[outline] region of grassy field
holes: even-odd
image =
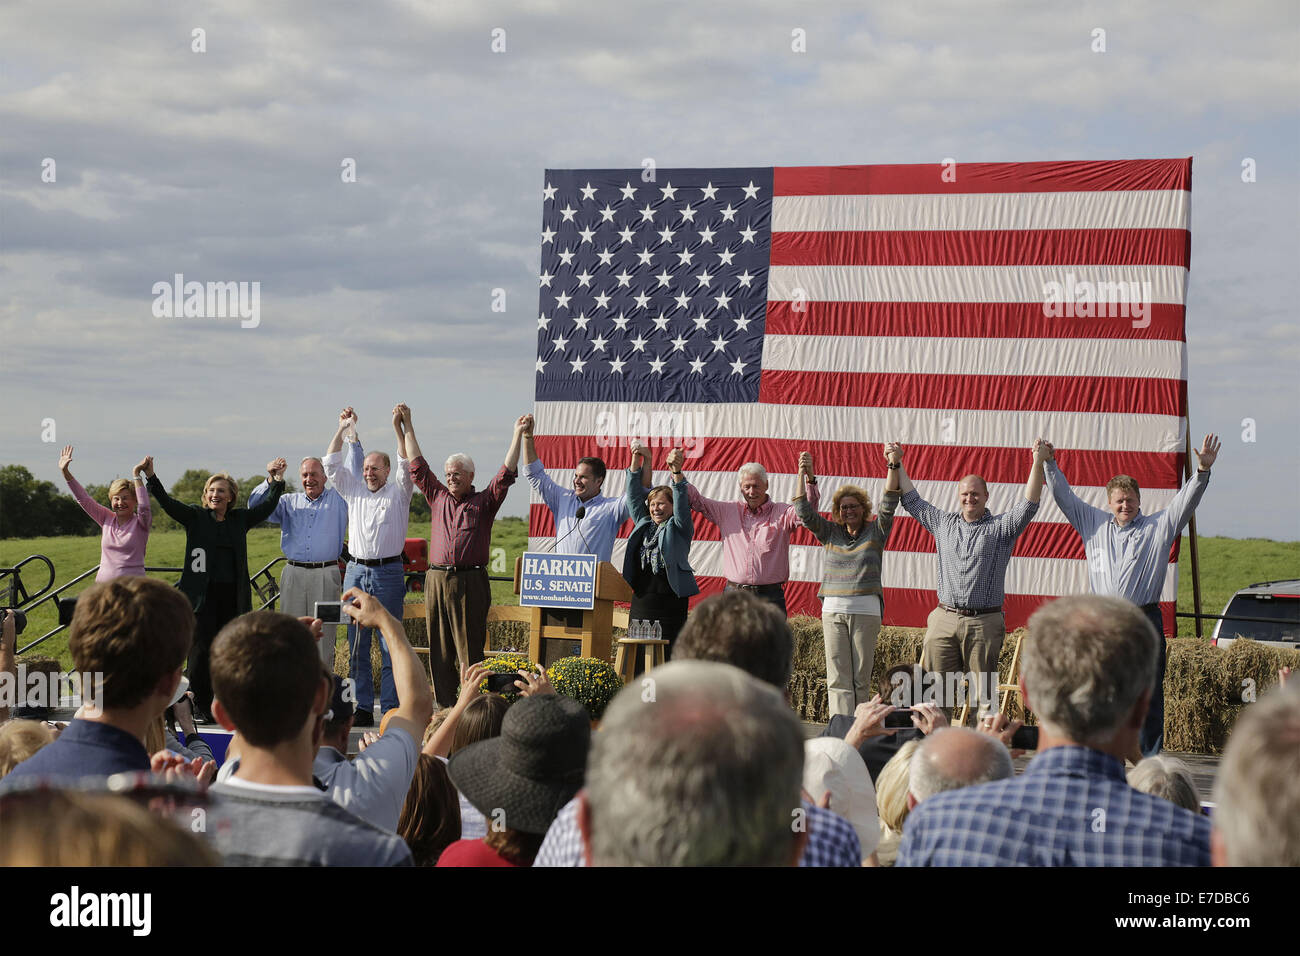
[[[1203,538],[1199,540],[1203,613],[1220,614],[1233,592],[1253,582],[1300,577],[1300,542],[1277,542],[1265,539]],[[65,583],[99,562],[99,537],[62,537],[0,540],[0,565],[7,566],[33,553],[45,554],[56,564],[56,586]],[[518,517],[498,520],[493,528],[491,575],[512,577],[515,558],[523,551],[527,540],[526,522]],[[146,558],[149,566],[179,567],[185,539],[182,532],[162,532],[151,535]],[[249,533],[249,569],[258,569],[280,556],[278,528],[260,528]],[[1185,538],[1179,561],[1179,611],[1193,611],[1190,549]],[[26,632],[20,637],[19,647],[54,627],[57,621],[53,607],[47,604],[32,615]],[[68,667],[65,631],[51,638],[34,651],[57,657]],[[517,604],[510,582],[493,582],[493,604]],[[429,527],[423,519],[412,521],[407,536],[427,538]],[[1194,636],[1194,621],[1179,618],[1178,635]],[[43,583],[39,572],[24,577],[29,590]],[[65,593],[71,596],[93,583],[92,576]],[[178,573],[156,575],[175,582]],[[1204,634],[1209,635],[1214,624],[1205,621]],[[422,595],[408,594],[408,600],[423,601]]]
[[[1300,579],[1300,542],[1279,542],[1266,539],[1237,539],[1213,537],[1198,539],[1198,553],[1200,569],[1202,613],[1221,614],[1234,592],[1251,584],[1273,580]],[[1184,535],[1179,560],[1178,612],[1190,612],[1194,610],[1190,547],[1188,537]],[[1194,619],[1178,617],[1178,636],[1195,636]],[[1204,621],[1202,634],[1207,637],[1212,633],[1215,621]]]

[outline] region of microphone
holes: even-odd
[[[576,520],[574,525],[563,534],[558,537],[544,553],[553,553],[559,544],[571,534],[580,529],[581,522],[586,515],[586,507],[580,504],[575,513]],[[584,535],[580,533],[583,543],[589,548],[591,548]]]

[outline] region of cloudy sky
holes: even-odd
[[[505,451],[513,418],[532,407],[542,174],[547,167],[744,166],[1194,157],[1188,331],[1191,429],[1226,439],[1201,533],[1300,539],[1300,325],[1293,302],[1300,241],[1298,9],[1294,2],[1230,3],[746,2],[611,4],[556,2],[104,2],[44,0],[0,6],[0,458],[56,480],[58,445],[75,443],[77,477],[106,482],[149,452],[167,483],[189,466],[252,474],[277,454],[293,459],[324,449],[341,404],[355,405],[366,444],[393,447],[387,413],[398,400],[412,405],[424,448],[439,458],[456,449],[491,463]],[[188,279],[261,282],[260,325],[245,329],[235,319],[155,318],[153,285],[179,272]],[[528,497],[514,493],[502,513],[523,515]],[[792,30],[806,31],[806,53],[792,51]],[[1106,30],[1106,52],[1093,53],[1093,29]],[[356,183],[341,181],[344,160],[356,160]],[[1242,182],[1243,159],[1254,159],[1256,182]],[[506,290],[506,311],[491,310],[496,288]],[[1255,442],[1242,441],[1243,419],[1255,421]],[[41,180],[45,159],[54,159],[54,183]],[[193,51],[198,28],[207,52]]]

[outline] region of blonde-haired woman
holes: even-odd
[[[895,865],[905,822],[910,810],[907,799],[910,785],[910,764],[921,740],[917,739],[905,742],[898,751],[884,766],[875,781],[876,799],[881,831],[881,838],[876,850],[878,866],[891,867]]]
[[[144,461],[133,469],[134,482],[120,478],[113,481],[109,489],[110,507],[106,508],[91,497],[72,475],[70,465],[73,459],[74,445],[63,447],[59,461],[59,468],[74,498],[89,517],[101,526],[101,558],[95,581],[101,582],[128,575],[141,576],[145,575],[145,555],[151,523],[150,499],[140,474]]]
[[[833,496],[830,522],[820,515],[806,497],[806,484],[816,484],[811,454],[805,451],[800,457],[799,471],[800,489],[795,504],[799,519],[824,546],[823,576],[818,596],[822,601],[822,616],[827,672],[828,705],[831,716],[853,713],[857,705],[865,702],[872,696],[871,681],[876,641],[881,627],[883,604],[881,573],[883,554],[900,497],[898,471],[891,468],[879,514],[873,519],[868,492],[854,485],[841,486]]]
[[[195,720],[211,724],[210,709],[213,696],[208,663],[210,644],[223,626],[236,616],[252,610],[247,554],[247,531],[270,516],[286,486],[282,477],[288,463],[282,457],[267,463],[269,493],[252,508],[235,508],[239,490],[236,481],[223,471],[210,476],[205,483],[199,507],[174,501],[154,474],[153,457],[146,457],[141,466],[148,479],[148,489],[161,508],[186,530],[186,546],[179,588],[190,600],[196,615],[196,626],[187,673],[196,703]]]

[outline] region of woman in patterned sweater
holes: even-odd
[[[831,520],[821,517],[806,498],[806,483],[816,483],[811,456],[807,451],[800,456],[800,495],[795,499],[797,512],[804,525],[824,546],[823,582],[817,596],[822,600],[829,711],[831,715],[852,714],[858,704],[867,702],[872,695],[871,678],[876,643],[882,620],[881,564],[894,513],[900,499],[898,471],[891,463],[879,516],[871,516],[871,499],[865,490],[854,485],[843,485],[833,494]]]

